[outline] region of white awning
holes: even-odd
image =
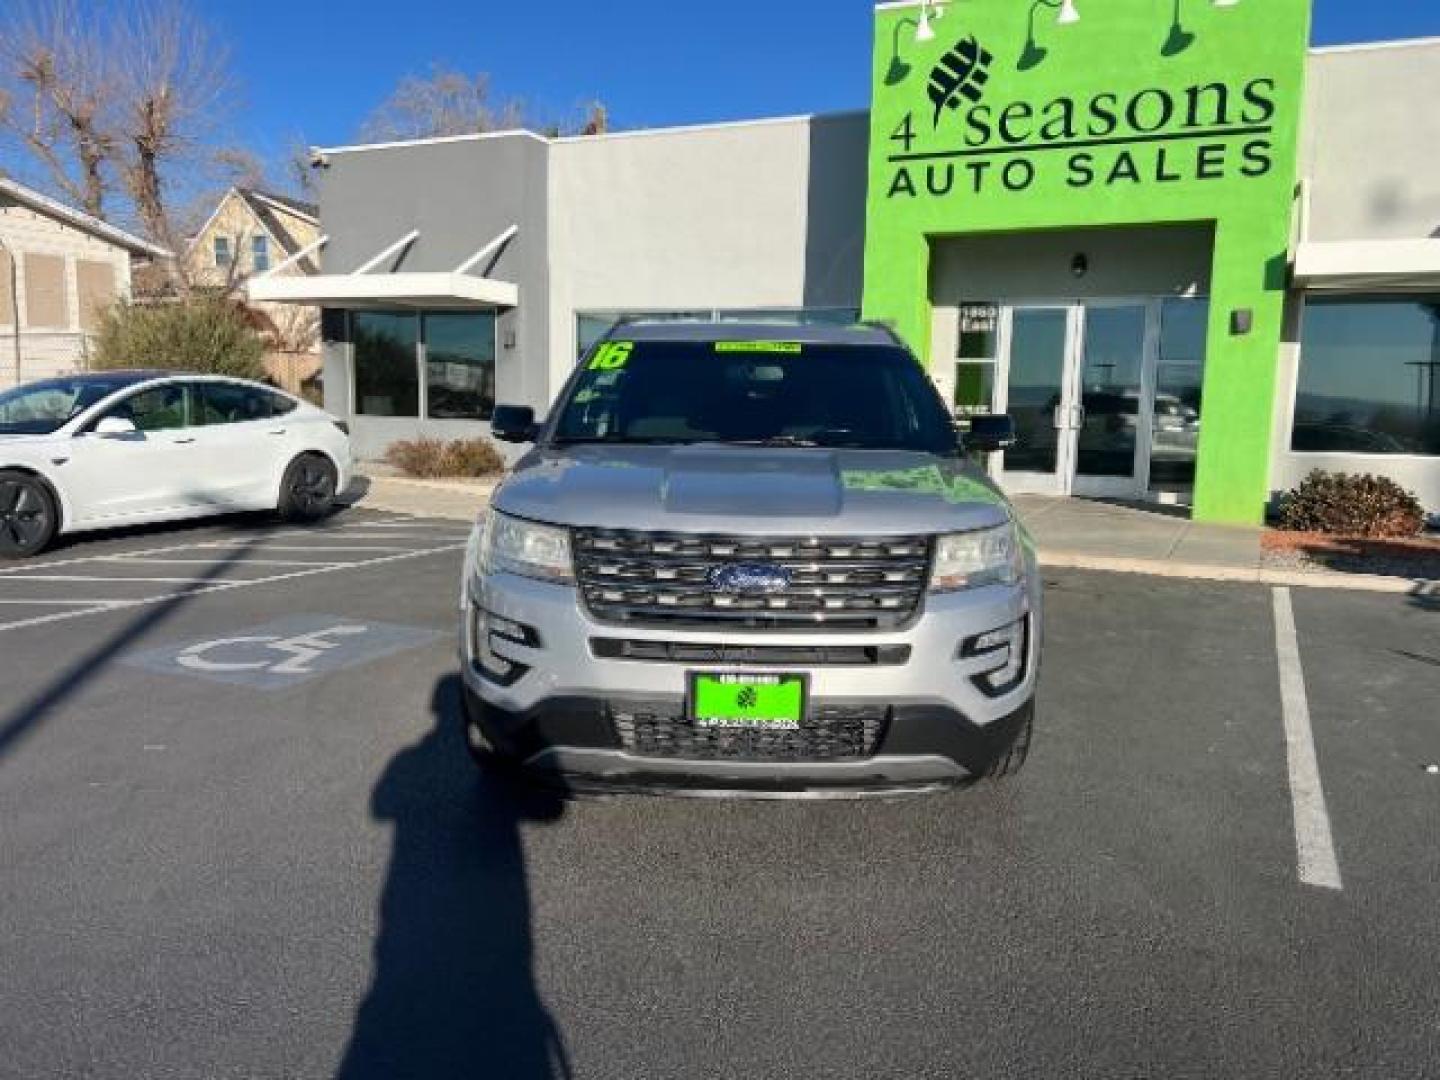
[[[329,236],[323,236],[269,271],[250,280],[246,287],[249,301],[351,309],[395,308],[462,309],[514,308],[520,303],[518,285],[469,272],[476,266],[495,259],[520,230],[513,225],[464,260],[452,271],[385,272],[379,268],[397,263],[421,235],[415,228],[349,273],[300,276],[280,276],[278,272],[329,243]]]
[[[1440,289],[1440,239],[1415,240],[1316,242],[1301,242],[1296,251],[1294,278],[1297,284],[1307,289],[1357,291],[1374,289],[1397,290]]]
[[[247,285],[250,301],[356,309],[395,307],[442,309],[511,308],[519,305],[519,287],[512,283],[455,272],[411,272],[384,274],[350,274],[257,278]]]

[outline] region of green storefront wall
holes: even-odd
[[[1074,0],[1080,19],[1061,22],[1061,0],[955,0],[934,23],[935,40],[919,43],[914,33],[921,5],[884,5],[877,11],[864,299],[865,317],[889,321],[929,363],[931,323],[930,267],[932,242],[965,234],[1210,221],[1214,226],[1210,327],[1194,508],[1196,520],[1256,523],[1266,505],[1274,396],[1296,194],[1297,149],[1310,14],[1310,0],[1247,0],[1221,7],[1208,0]],[[1232,311],[1252,314],[1249,332],[1234,333]]]

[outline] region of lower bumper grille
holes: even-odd
[[[875,756],[888,722],[889,710],[883,706],[821,706],[813,708],[799,730],[769,730],[704,728],[693,725],[678,707],[672,711],[649,705],[642,709],[611,708],[611,717],[625,751],[640,757],[675,759],[771,762],[819,762],[863,759]]]

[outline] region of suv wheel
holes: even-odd
[[[986,775],[993,779],[1002,779],[1018,773],[1027,761],[1032,739],[1034,718],[1032,713],[1026,720],[1012,743],[1005,753],[998,758]]]

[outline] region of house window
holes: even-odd
[[[260,235],[252,237],[252,271],[257,274],[267,272],[270,267],[270,258],[268,237]]]
[[[424,333],[427,411],[431,419],[489,420],[495,404],[496,319],[493,312],[470,313],[431,313],[424,318]]]
[[[1291,446],[1293,452],[1383,455],[1440,455],[1440,295],[1430,296],[1375,296],[1308,299],[1305,306]]]
[[[217,269],[228,270],[232,264],[232,254],[229,236],[216,235],[213,240],[214,265]]]
[[[417,355],[419,316],[414,314],[385,312],[356,312],[353,317],[352,329],[354,352],[356,410],[362,415],[419,418],[419,372]]]

